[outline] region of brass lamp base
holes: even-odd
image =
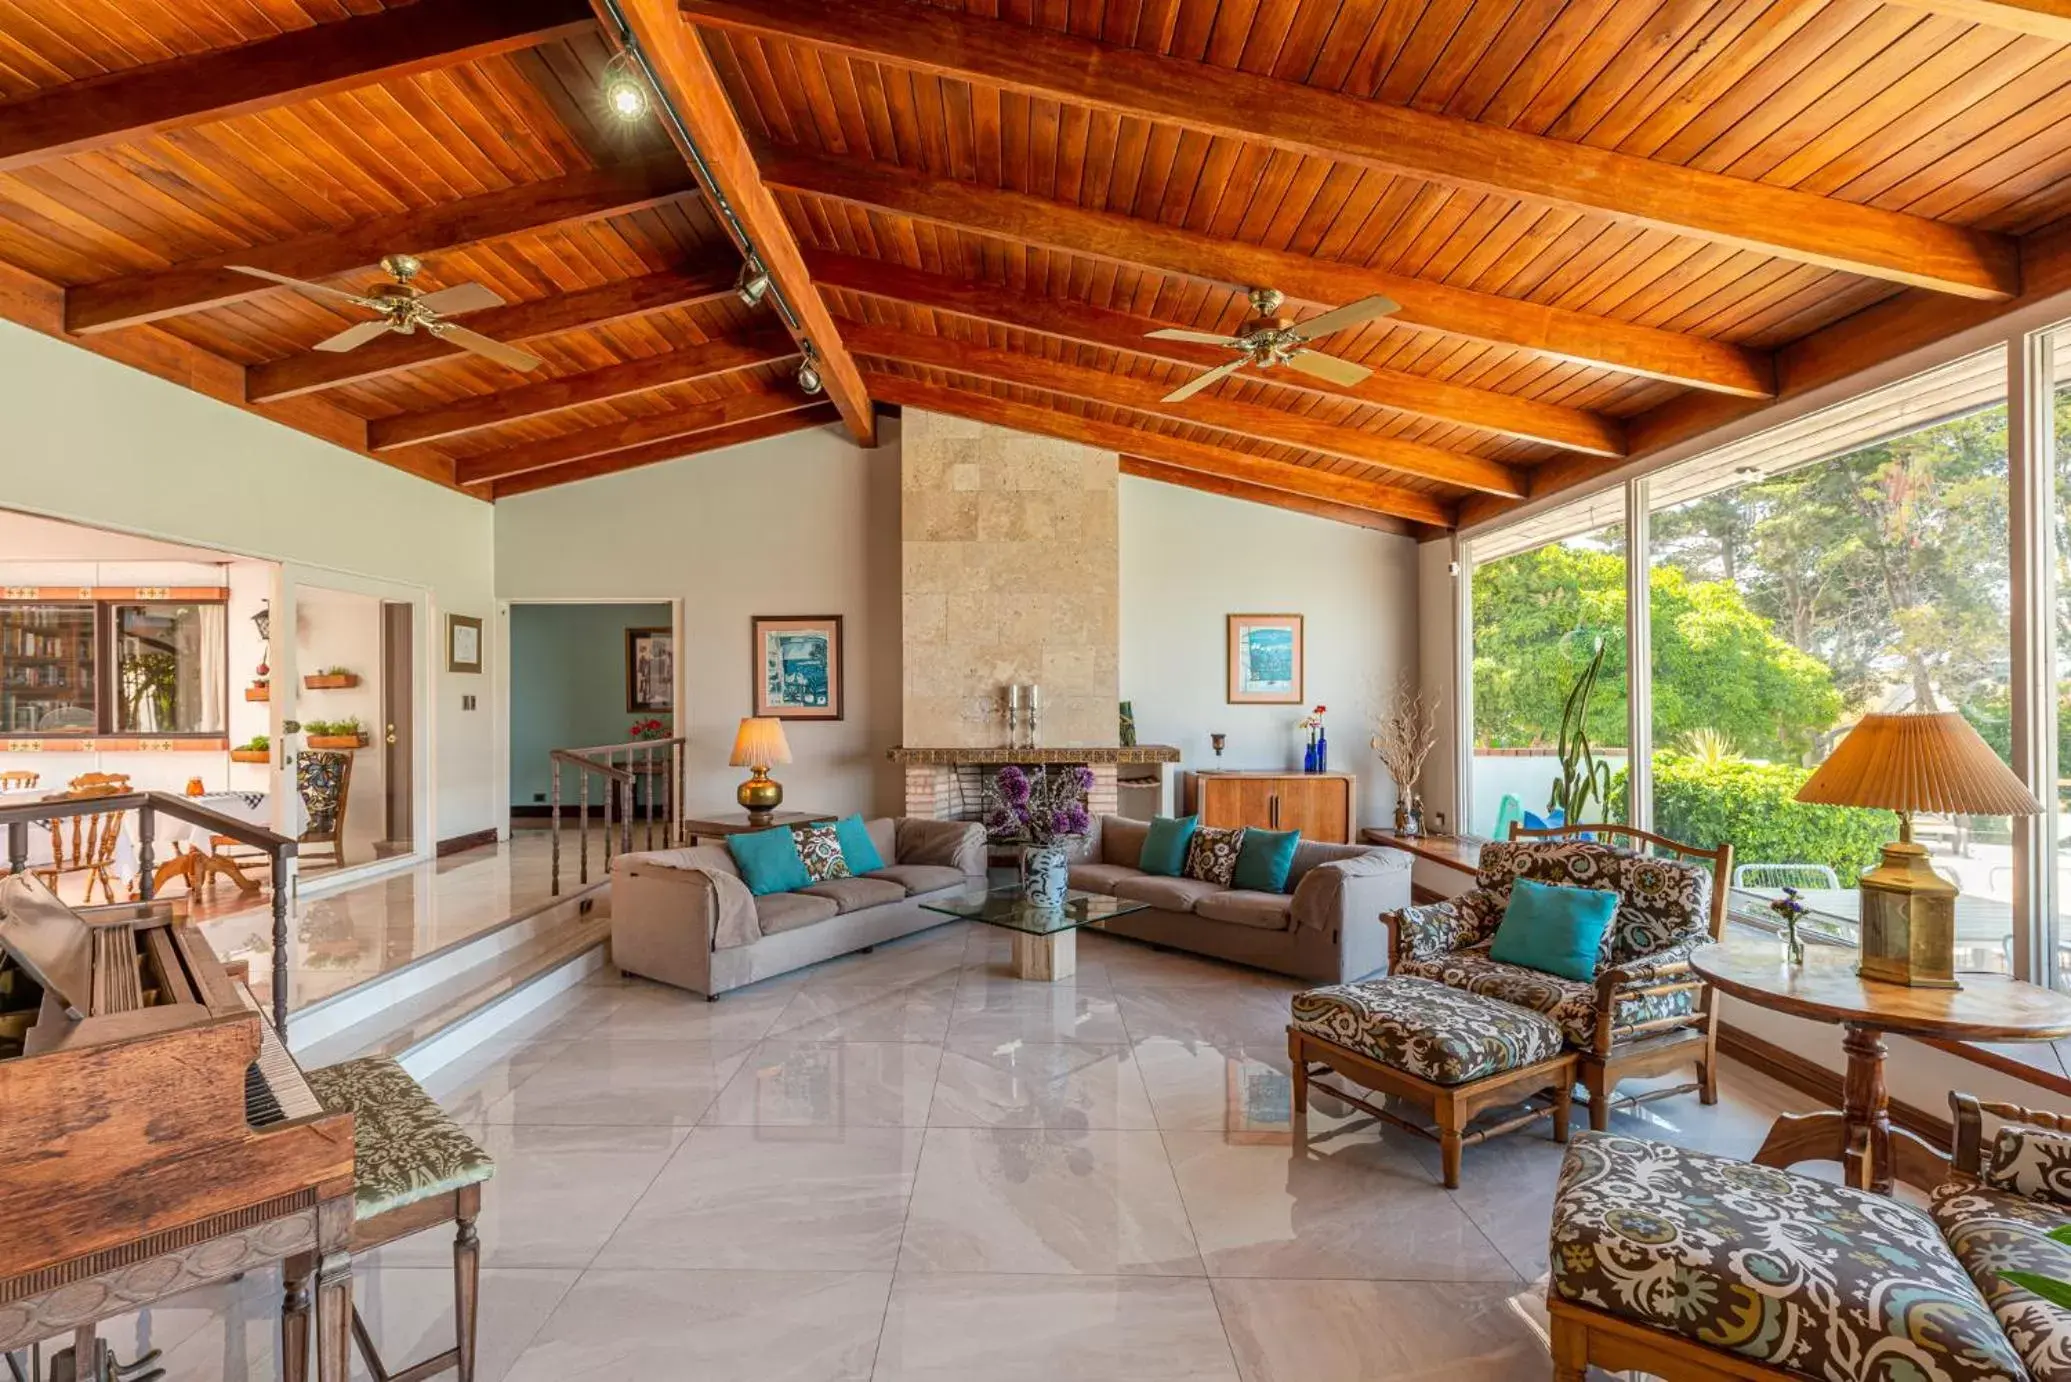
[[[753,819],[767,819],[781,803],[783,794],[782,785],[770,778],[766,767],[751,767],[751,776],[737,788],[737,800]]]
[[[1954,970],[1955,906],[1959,890],[1931,868],[1925,847],[1904,839],[1884,845],[1880,865],[1862,876],[1860,913],[1861,957],[1857,971],[1859,977],[1913,987],[1960,989]]]

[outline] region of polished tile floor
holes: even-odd
[[[1541,1381],[1545,1224],[1561,1148],[1530,1132],[1469,1151],[1459,1191],[1439,1186],[1435,1148],[1319,1106],[1306,1151],[1291,1146],[1283,1031],[1289,982],[1087,934],[1076,981],[1035,987],[1008,976],[1004,936],[959,924],[727,996],[717,1003],[639,980],[598,979],[539,1015],[523,1039],[497,1042],[433,1077],[433,1091],[497,1156],[483,1217],[482,1382],[649,1378],[771,1382],[1070,1379],[1074,1382],[1336,1382],[1377,1378]],[[121,1356],[155,1344],[176,1380],[275,1377],[276,1279],[263,1273],[110,1327]],[[445,1240],[430,1233],[358,1263],[357,1298],[394,1364],[436,1348],[451,1328]],[[1729,1064],[1721,1104],[1707,1110],[1689,1095],[1618,1116],[1618,1128],[1746,1156],[1794,1093]]]

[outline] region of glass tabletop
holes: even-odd
[[[1097,924],[1111,918],[1149,909],[1150,904],[1097,893],[1070,889],[1062,909],[1048,909],[1027,901],[1018,885],[994,886],[975,882],[958,891],[926,899],[920,904],[924,910],[968,919],[1027,934],[1048,935]]]

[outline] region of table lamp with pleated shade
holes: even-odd
[[[791,756],[780,719],[750,716],[741,720],[730,760],[731,766],[749,766],[752,774],[737,790],[737,801],[748,811],[751,821],[767,822],[782,799],[782,786],[767,775],[770,765],[790,763]]]
[[[1900,814],[1900,839],[1884,846],[1880,864],[1861,877],[1861,959],[1857,971],[1863,977],[1919,987],[1959,988],[1954,969],[1956,888],[1930,866],[1925,848],[1912,840],[1913,814],[2035,815],[2043,808],[2035,797],[1958,712],[1865,714],[1797,793],[1797,800],[1816,804],[1890,809]]]

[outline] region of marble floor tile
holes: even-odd
[[[637,1125],[687,1127],[697,1122],[745,1058],[752,1042],[719,1043],[691,1040],[579,1040],[564,1047],[485,1112],[486,1121],[493,1124]]]
[[[590,1039],[643,1040],[694,1040],[728,1042],[760,1041],[801,988],[795,981],[758,984],[726,993],[715,1002],[700,994],[651,981],[635,979],[621,991],[619,1004],[589,1033]]]
[[[493,1037],[428,1074],[420,1083],[454,1120],[466,1124],[480,1122],[488,1111],[572,1043],[555,1037],[530,1040]]]
[[[689,1130],[665,1126],[571,1126],[522,1124],[481,1126],[468,1129],[496,1161],[496,1174],[484,1187],[481,1214],[477,1222],[485,1267],[585,1268],[660,1173]],[[435,1228],[388,1245],[372,1256],[382,1265],[438,1266],[451,1264],[452,1228]]]
[[[1293,993],[1310,986],[1290,978],[1221,961],[1214,958],[1161,949],[1124,937],[1088,937],[1082,933],[1082,947],[1089,938],[1096,943],[1081,954],[1102,965],[1118,993],[1140,988],[1208,987],[1223,991],[1248,990]]]
[[[1181,1278],[902,1274],[895,1281],[872,1382],[1057,1382],[1234,1382],[1238,1375],[1208,1282]]]
[[[1069,994],[1101,1000],[1112,1000],[1112,984],[1103,967],[1080,958],[1075,973],[1067,978],[1053,981],[1024,980],[1015,976],[1011,954],[1005,951],[979,962],[966,961],[961,970],[957,996],[958,1010],[980,1009],[991,1001],[1022,996],[1035,989],[1054,994]]]
[[[694,1130],[597,1256],[596,1267],[627,1269],[690,1268],[857,1271],[889,1270],[895,1265],[924,1135],[920,1129],[839,1126],[812,1128],[707,1127]]]
[[[1276,1038],[1284,1051],[1289,1013],[1289,996],[1262,986],[1213,990],[1201,987],[1124,987],[1118,988],[1116,1001],[1132,1042],[1156,1039],[1216,1043],[1234,1041],[1270,1046]]]
[[[1156,1126],[1149,1098],[1128,1047],[1071,1043],[991,1042],[952,1038],[943,1058],[928,1121],[932,1127],[1002,1127],[1078,1129],[1148,1129]]]
[[[1096,1274],[1199,1275],[1202,1264],[1158,1134],[1147,1131],[931,1128],[927,1133],[899,1260],[902,1271]]]
[[[953,974],[908,984],[836,986],[807,985],[788,1004],[766,1036],[793,1041],[903,1041],[941,1043],[948,1029],[955,990]]]
[[[683,1271],[596,1271],[587,1273],[543,1325],[508,1375],[509,1382],[625,1382],[629,1379],[742,1382],[868,1382],[891,1283],[889,1272]]]
[[[977,1043],[1033,1042],[1075,1042],[1125,1046],[1129,1040],[1114,999],[1072,989],[1030,982],[1017,989],[998,989],[988,984],[969,990],[959,988],[948,1034],[950,1044],[966,1048]]]
[[[1211,1284],[1243,1382],[1512,1382],[1544,1382],[1550,1371],[1546,1347],[1523,1302],[1541,1288],[1495,1284],[1316,1280],[1217,1280]]]
[[[1328,1150],[1237,1143],[1220,1133],[1173,1131],[1162,1135],[1210,1277],[1341,1277],[1386,1280],[1512,1281],[1516,1276],[1504,1257],[1405,1144],[1415,1140],[1408,1135],[1357,1128],[1331,1139]]]
[[[1283,1038],[1209,1042],[1156,1038],[1138,1041],[1132,1049],[1160,1128],[1221,1131],[1236,1136],[1262,1132],[1286,1133],[1291,1125],[1291,1068]]]
[[[772,1039],[758,1045],[703,1116],[702,1123],[709,1126],[801,1127],[810,1126],[925,1127],[942,1055],[941,1047],[919,1042],[797,1042]]]

